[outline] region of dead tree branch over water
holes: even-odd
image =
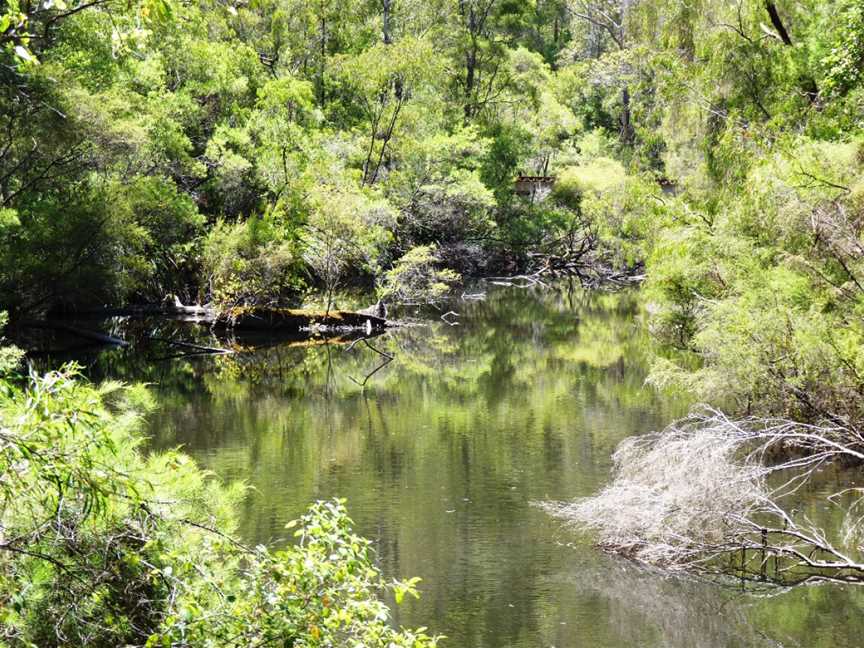
[[[548,503],[541,506],[556,516],[596,534],[601,548],[642,562],[672,569],[732,573],[743,578],[787,584],[816,580],[864,582],[864,489],[840,488],[821,496],[825,506],[841,506],[843,523],[827,531],[808,517],[801,505],[803,491],[818,491],[816,482],[830,466],[852,471],[864,464],[864,438],[859,431],[841,427],[808,425],[781,419],[748,418],[735,421],[717,410],[705,408],[659,432],[623,441],[614,455],[613,481],[597,495],[571,503]]]
[[[544,242],[535,250],[528,253],[529,261],[525,273],[508,276],[490,276],[485,279],[493,284],[523,288],[538,286],[548,287],[548,282],[561,278],[576,277],[585,288],[604,288],[615,289],[639,283],[645,278],[642,272],[642,263],[628,268],[619,267],[610,260],[608,252],[601,247],[599,237],[590,226],[582,230],[574,230],[562,236]]]

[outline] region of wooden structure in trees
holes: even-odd
[[[556,179],[554,176],[535,176],[519,175],[515,181],[515,193],[520,196],[530,199],[533,203],[536,200],[541,200],[548,196],[554,186]]]

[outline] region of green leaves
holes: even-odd
[[[833,98],[841,96],[860,83],[862,76],[862,64],[864,64],[864,9],[858,2],[840,2],[840,8],[832,16],[831,24],[836,30],[831,36],[826,54],[820,59],[820,64],[826,77],[822,83],[824,93]]]
[[[392,586],[394,593],[394,597],[397,604],[401,605],[407,593],[416,599],[419,599],[419,593],[415,587],[422,579],[418,577],[414,577],[404,581],[393,581]]]
[[[301,250],[291,223],[285,221],[279,213],[270,213],[251,217],[248,221],[231,224],[219,220],[211,230],[204,241],[203,264],[211,279],[212,298],[217,306],[226,308],[243,305],[281,305],[293,299],[305,285],[302,277]]]
[[[441,269],[437,249],[434,245],[413,247],[394,263],[394,267],[386,272],[378,292],[380,298],[391,302],[417,304],[434,303],[443,299],[460,279],[459,274],[449,269]]]
[[[172,19],[175,13],[171,0],[144,0],[141,5],[140,14],[143,18],[149,22],[166,22]]]

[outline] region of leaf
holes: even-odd
[[[18,58],[31,63],[38,64],[38,60],[24,47],[19,45],[14,48],[15,53]]]

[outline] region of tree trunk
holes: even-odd
[[[769,0],[765,2],[765,6],[773,26],[775,28],[784,44],[788,46],[792,46],[792,41],[790,36],[783,23],[775,4]]]
[[[392,0],[382,0],[383,6],[383,41],[386,46],[392,43],[391,24],[391,10]]]
[[[319,106],[323,106],[326,98],[325,91],[326,42],[327,38],[326,23],[326,18],[323,14],[323,8],[320,23],[320,55],[319,68],[318,91]]]
[[[765,5],[766,10],[769,15],[772,24],[785,46],[789,47],[794,46],[791,37],[783,22],[774,2],[766,0]],[[799,80],[802,89],[811,103],[815,102],[819,93],[818,86],[813,76],[803,75]]]
[[[466,56],[465,100],[465,115],[466,119],[470,118],[473,114],[473,101],[474,89],[476,85],[476,75],[478,44],[477,43],[477,28],[475,11],[473,5],[468,10],[468,28],[470,39],[470,46]]]
[[[625,85],[622,90],[622,111],[620,119],[620,140],[623,144],[632,145],[635,133],[631,121],[631,106],[629,88]]]

